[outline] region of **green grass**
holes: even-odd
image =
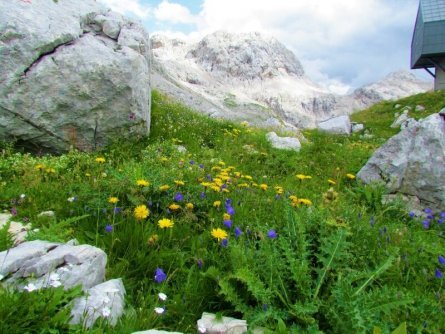
[[[383,187],[363,185],[345,175],[355,175],[373,153],[385,140],[398,131],[388,127],[394,119],[394,104],[426,106],[424,113],[411,112],[417,118],[438,111],[445,105],[443,92],[422,94],[395,102],[383,102],[365,111],[353,115],[353,120],[363,123],[374,138],[362,139],[358,133],[349,137],[329,135],[311,129],[304,133],[308,141],[299,153],[273,149],[265,138],[265,130],[247,127],[227,121],[214,120],[198,114],[154,91],[151,137],[112,143],[105,151],[89,153],[73,151],[61,156],[38,157],[15,151],[9,143],[3,143],[0,164],[0,210],[17,209],[16,220],[28,220],[39,232],[32,233],[29,238],[65,241],[73,238],[102,248],[108,255],[107,279],[122,277],[127,291],[127,312],[114,329],[100,322],[89,333],[126,333],[153,328],[190,333],[196,333],[196,322],[204,311],[247,319],[250,329],[259,326],[276,333],[369,333],[377,326],[386,334],[406,322],[409,333],[438,333],[445,327],[443,281],[435,277],[438,257],[444,248],[443,227],[436,223],[426,231],[419,220],[410,218],[402,203],[382,204]],[[39,317],[42,307],[33,296],[0,290],[10,300],[19,300],[30,315],[21,331],[35,332],[32,328],[47,328],[41,333],[84,332],[81,328],[64,326],[59,320],[68,316],[53,308],[46,318]],[[13,328],[23,314],[12,314],[2,318],[4,328]],[[146,219],[137,220],[134,215],[135,206],[144,204],[151,213]],[[221,228],[228,233],[226,246],[211,236],[211,230]],[[228,200],[234,212],[230,229],[222,223]],[[154,282],[155,268],[163,268],[168,278],[162,283]],[[40,291],[42,300],[56,300],[50,305],[59,305],[60,296]],[[160,229],[156,222],[163,218],[174,220],[172,229]],[[182,194],[179,211],[168,210],[178,192]],[[0,230],[0,251],[10,247],[10,240]],[[40,211],[55,210],[56,219],[37,218]],[[161,316],[155,314],[154,307],[164,306],[167,311]],[[160,291],[168,295],[167,302],[160,302],[157,296]],[[0,314],[6,314],[10,304],[0,303]],[[151,183],[144,187],[135,184],[140,178]],[[120,198],[116,205],[107,201],[113,196]],[[312,177],[299,181],[297,173]],[[112,233],[104,231],[107,225],[113,225]],[[271,229],[276,232],[277,238],[269,238]],[[95,162],[97,157],[106,158],[104,163]],[[186,152],[178,150],[178,145],[185,147]],[[186,208],[187,203],[193,203],[193,209]],[[235,236],[235,227],[243,233]],[[168,190],[159,190],[164,185],[170,186]]]

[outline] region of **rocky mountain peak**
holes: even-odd
[[[207,36],[188,51],[186,58],[192,58],[205,70],[215,75],[229,76],[241,80],[249,80],[273,78],[282,75],[291,75],[299,77],[304,76],[304,71],[302,66],[294,54],[276,39],[266,37],[257,32],[253,33],[245,33],[233,34],[221,31],[219,31]]]

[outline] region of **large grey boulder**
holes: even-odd
[[[334,117],[327,120],[323,121],[318,124],[318,129],[325,132],[336,134],[344,134],[349,135],[351,132],[351,123],[349,117],[346,115],[341,115],[343,116]]]
[[[101,250],[95,247],[88,245],[73,246],[69,245],[45,241],[35,240],[36,241],[25,242],[17,246],[6,251],[0,252],[0,275],[5,277],[5,283],[9,285],[16,286],[21,284],[21,288],[25,287],[23,282],[30,284],[38,289],[50,286],[56,281],[68,289],[80,284],[86,290],[98,284],[103,282],[105,275],[105,269],[107,258],[106,254]]]
[[[409,196],[417,196],[423,205],[439,210],[445,208],[445,117],[439,114],[433,114],[418,122],[412,123],[387,141],[383,146],[379,148],[356,176],[366,183],[377,181],[385,183],[390,193],[397,193]]]
[[[272,147],[279,149],[289,150],[300,151],[301,147],[301,143],[300,142],[297,138],[291,137],[280,137],[274,132],[268,132],[266,136],[267,140],[271,143]]]
[[[91,288],[86,292],[86,296],[80,297],[74,300],[71,312],[71,324],[82,324],[84,328],[91,328],[98,318],[107,319],[108,323],[114,326],[124,311],[125,299],[124,301],[125,289],[121,279],[113,279],[97,285]]]
[[[47,0],[19,1],[2,1],[0,3],[0,139],[16,139],[21,143],[41,150],[64,151],[73,146],[83,150],[90,150],[105,144],[114,138],[147,134],[150,126],[150,83],[149,79],[150,57],[150,45],[148,35],[140,24],[132,22],[118,14],[112,12],[93,0],[75,1],[67,0],[51,1]]]

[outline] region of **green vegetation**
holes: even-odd
[[[402,203],[382,204],[383,187],[361,185],[354,177],[376,148],[397,130],[388,129],[394,118],[394,104],[409,105],[423,104],[427,109],[424,113],[412,112],[415,117],[423,117],[445,106],[444,92],[422,94],[395,102],[384,102],[353,116],[354,120],[364,123],[374,137],[362,139],[358,133],[349,137],[324,134],[313,130],[304,132],[308,142],[299,153],[273,149],[266,140],[264,130],[206,118],[154,92],[151,137],[114,143],[104,151],[89,153],[73,151],[61,156],[38,157],[15,151],[10,144],[2,144],[0,164],[0,210],[17,211],[16,220],[28,220],[38,230],[28,238],[67,241],[73,238],[102,248],[108,255],[107,278],[122,277],[127,291],[127,312],[113,330],[104,323],[98,323],[89,333],[126,333],[153,328],[196,334],[196,322],[204,311],[247,319],[250,328],[263,327],[270,333],[394,333],[439,333],[445,328],[443,278],[438,278],[443,267],[437,260],[444,248],[443,226],[437,223],[424,230],[421,220],[410,217]],[[65,303],[58,290],[47,290],[19,293],[0,289],[0,313],[4,332],[44,333],[85,332],[81,328],[62,325],[69,315],[59,307]],[[0,251],[10,247],[10,240],[0,230]],[[54,209],[57,218],[37,218],[38,213]],[[166,273],[166,279],[158,283],[154,278],[158,267]],[[153,308],[165,306],[165,313],[157,314]],[[158,299],[160,291],[168,296],[166,302]],[[16,306],[29,312],[10,312]],[[188,151],[178,150],[178,145],[184,146]]]

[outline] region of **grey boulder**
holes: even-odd
[[[351,123],[349,117],[346,115],[341,115],[343,116],[334,117],[324,121],[318,123],[318,129],[325,132],[336,134],[342,134],[349,135],[351,132]]]
[[[299,151],[301,149],[301,145],[300,141],[296,138],[292,137],[280,137],[274,132],[268,132],[266,136],[267,140],[271,143],[272,147],[279,149]]]
[[[0,252],[0,273],[5,279],[6,284],[15,286],[24,281],[31,283],[37,288],[45,288],[57,281],[67,289],[80,284],[85,291],[95,285],[103,282],[105,275],[105,268],[107,257],[103,251],[95,247],[88,245],[71,246],[69,245],[45,241],[35,240],[33,241],[25,242],[17,246],[6,251]]]
[[[33,0],[32,3],[21,1],[0,1],[0,139],[15,139],[32,149],[60,152],[73,147],[83,150],[92,150],[108,143],[116,137],[128,137],[148,134],[150,123],[150,45],[148,35],[140,24],[132,22],[118,14],[112,12],[93,0],[76,1],[64,0],[57,1]]]
[[[247,322],[244,320],[237,319],[229,317],[222,317],[221,319],[217,318],[215,314],[204,312],[201,318],[197,321],[198,333],[217,334],[240,334],[247,333]]]
[[[379,148],[356,176],[366,183],[375,182],[383,182],[391,194],[399,194],[409,196],[417,196],[422,204],[438,211],[445,207],[445,117],[439,114],[433,114],[418,122],[413,122],[387,141],[384,145]]]

